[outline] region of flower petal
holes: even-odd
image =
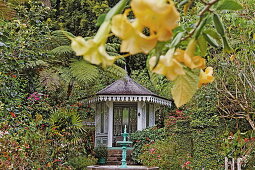
[[[180,17],[178,12],[175,7],[173,2],[170,0],[164,1],[166,0],[132,0],[131,5],[131,6],[136,17],[142,25],[149,28],[151,32],[156,32],[159,41],[165,41],[169,40],[172,36],[172,30],[178,25],[177,21],[178,22]]]
[[[128,12],[125,12],[124,15],[117,15],[113,17],[112,22],[112,32],[117,36],[122,39],[121,50],[121,52],[129,52],[130,54],[134,54],[142,52],[147,53],[156,46],[157,41],[157,37],[154,35],[149,36],[145,36],[141,31],[141,28],[137,20],[133,21],[133,23],[130,22],[126,16]]]
[[[195,39],[192,39],[189,43],[187,48],[184,53],[184,59],[183,57],[184,63],[187,67],[188,67],[192,69],[197,68],[201,68],[202,70],[205,66],[205,59],[201,58],[203,57],[198,56],[194,56],[194,55],[196,48],[197,43]]]
[[[204,84],[207,84],[213,82],[215,78],[212,76],[213,72],[213,68],[212,67],[208,67],[204,70],[206,71],[204,71],[201,69],[199,77],[199,82],[198,87],[200,87]]]

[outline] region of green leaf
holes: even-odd
[[[207,18],[204,18],[197,29],[195,33],[195,40],[196,38],[197,40],[200,35],[202,31],[202,30],[206,24],[207,20]]]
[[[233,52],[233,50],[230,46],[228,42],[226,37],[222,37],[223,43],[223,51],[227,53],[229,53]]]
[[[106,14],[103,14],[99,16],[97,20],[96,26],[100,26],[104,21],[105,20]]]
[[[105,21],[109,20],[115,15],[120,13],[124,10],[126,6],[129,1],[130,0],[121,0],[112,8],[111,9],[106,15],[105,17]]]
[[[190,101],[190,100],[197,90],[198,89],[199,71],[200,70],[193,70],[187,69],[186,72],[186,74],[178,77],[174,82],[173,88],[171,90],[172,95],[176,106],[179,107],[185,104]]]
[[[203,36],[206,41],[212,46],[216,48],[220,47],[219,46],[219,45],[215,39],[208,34],[204,33],[203,32]]]
[[[218,5],[217,10],[238,10],[243,9],[242,5],[235,0],[225,0],[221,1]]]
[[[219,34],[215,31],[211,29],[207,29],[209,30],[206,30],[203,32],[209,35],[213,38],[219,43],[221,43],[221,38]]]
[[[203,36],[199,36],[198,41],[198,45],[201,52],[201,55],[204,56],[207,54],[207,46],[208,46],[207,42]]]
[[[177,45],[181,40],[182,36],[183,38],[184,32],[179,32],[174,38],[171,43],[170,42],[169,48],[173,48],[177,46]]]
[[[213,21],[217,32],[222,36],[226,35],[225,34],[225,31],[224,26],[221,19],[220,18],[218,14],[214,14],[213,17]]]

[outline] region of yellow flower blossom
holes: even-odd
[[[152,49],[154,48],[157,42],[157,38],[155,35],[147,36],[142,33],[143,27],[139,24],[138,20],[134,20],[132,23],[128,20],[127,16],[129,12],[127,9],[123,15],[120,14],[113,17],[112,22],[112,27],[111,29],[113,33],[117,36],[122,39],[121,49],[121,52],[128,52],[131,54],[135,54],[140,52],[147,53]]]
[[[212,76],[213,72],[213,68],[212,67],[208,67],[204,70],[206,71],[204,71],[201,69],[199,77],[199,80],[198,87],[200,87],[204,84],[207,84],[213,82],[215,78]]]
[[[110,31],[110,22],[107,22],[103,23],[98,32],[94,38],[87,41],[84,40],[84,38],[80,37],[71,38],[72,41],[71,46],[72,48],[75,52],[77,56],[83,56],[84,59],[92,63],[93,64],[98,64],[96,65],[102,64],[103,67],[107,66],[112,65],[117,58],[119,57],[117,56],[112,56],[108,55],[105,48],[105,44],[109,33]]]
[[[149,28],[151,33],[156,33],[159,41],[165,41],[169,40],[172,36],[172,30],[176,27],[178,26],[178,22],[180,18],[180,16],[172,0],[132,0],[131,5],[133,11],[135,16],[139,21],[142,25]]]
[[[151,58],[149,62],[150,68],[155,73],[164,75],[170,80],[174,80],[180,75],[184,75],[185,73],[184,68],[183,70],[183,65],[179,63],[177,59],[176,58],[178,54],[179,53],[174,52],[174,49],[170,49],[164,56],[160,56],[159,62],[158,62],[157,66],[153,69],[156,63],[156,59],[157,60],[155,56]]]
[[[231,55],[229,59],[231,60],[229,61],[234,61],[236,57],[235,55]]]
[[[192,69],[197,68],[201,68],[202,70],[205,66],[205,59],[199,56],[194,56],[194,55],[196,48],[196,42],[197,44],[196,40],[192,39],[189,43],[187,49],[185,50],[183,59],[179,59],[183,61],[186,66]]]

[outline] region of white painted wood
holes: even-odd
[[[149,108],[149,127],[151,127],[155,125],[155,112],[154,107],[155,109],[154,105],[156,105],[154,103],[150,103]]]
[[[225,157],[225,170],[228,170],[228,159],[229,158]]]
[[[99,101],[132,101],[134,102],[139,101],[144,101],[148,102],[157,103],[163,105],[165,105],[171,107],[172,103],[172,101],[162,98],[154,96],[146,95],[147,96],[133,95],[99,95],[94,97],[90,99],[89,99],[88,103],[91,103]]]
[[[96,104],[96,108],[95,119],[95,141],[97,141],[98,135],[100,131],[100,117],[99,110],[100,108],[98,104]],[[97,143],[98,142],[95,142],[95,147]]]
[[[108,102],[106,102],[104,106],[105,107],[104,112],[105,110],[104,115],[104,131],[107,135],[108,133],[109,119],[109,109],[110,105],[109,107]]]
[[[233,157],[232,159],[231,166],[231,170],[235,170],[235,161]]]
[[[113,102],[111,101],[109,102],[107,102],[108,110],[108,140],[107,147],[112,147],[113,133]]]
[[[144,102],[142,102],[141,106],[142,104],[142,111],[141,116],[142,122],[140,123],[142,123],[141,127],[142,125],[142,130],[146,128],[146,103]]]
[[[237,170],[241,170],[241,158],[237,158]]]
[[[101,105],[99,104],[97,104],[96,112],[95,119],[95,126],[96,128],[95,129],[96,135],[100,133],[100,129],[101,125],[100,127],[101,117],[100,113],[101,107]]]
[[[137,110],[137,130],[140,131],[143,129],[143,124],[142,126],[143,122],[143,118],[142,120],[143,112],[143,102],[138,102],[138,103],[137,107],[138,105]]]

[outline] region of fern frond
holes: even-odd
[[[14,16],[15,18],[16,12],[16,11],[9,6],[8,7],[7,3],[1,0],[0,1],[0,19],[2,19],[11,20]]]
[[[75,78],[79,81],[83,83],[93,82],[99,75],[99,71],[97,66],[91,64],[84,60],[78,60],[80,61],[76,61],[70,64],[71,68],[70,67],[71,72]]]
[[[124,65],[122,66],[126,65],[125,59],[123,58],[119,58],[121,59],[116,60],[116,64],[120,65]]]
[[[52,34],[51,40],[52,38],[53,43],[54,42],[60,46],[68,45],[72,42],[71,41],[68,37],[74,38],[75,37],[72,33],[65,31],[59,30],[55,30],[57,31],[54,31],[50,34]]]
[[[71,82],[69,81],[73,78],[73,74],[70,72],[70,68],[66,67],[57,67],[56,69],[58,72],[60,76],[61,80],[62,80],[67,83],[67,82]]]
[[[108,67],[104,69],[104,70],[108,76],[113,78],[118,79],[125,77],[127,75],[126,71],[122,68],[114,64],[114,65]]]
[[[120,44],[116,43],[107,43],[106,46],[106,51],[109,52],[117,53],[117,55],[120,48]]]
[[[57,72],[54,70],[44,70],[39,73],[40,78],[39,76],[40,84],[41,82],[42,86],[46,87],[47,90],[55,91],[59,88],[61,84],[60,82],[60,78],[58,72]]]
[[[66,46],[61,46],[57,47],[52,50],[51,51],[52,54],[56,56],[64,56],[71,55],[73,52],[72,48],[70,47],[72,46],[68,46],[64,45]]]
[[[26,64],[27,67],[30,68],[34,68],[42,66],[43,67],[47,67],[49,64],[46,62],[42,60],[38,60],[34,61],[28,61]]]
[[[9,3],[16,4],[22,4],[29,1],[30,0],[8,0]]]

